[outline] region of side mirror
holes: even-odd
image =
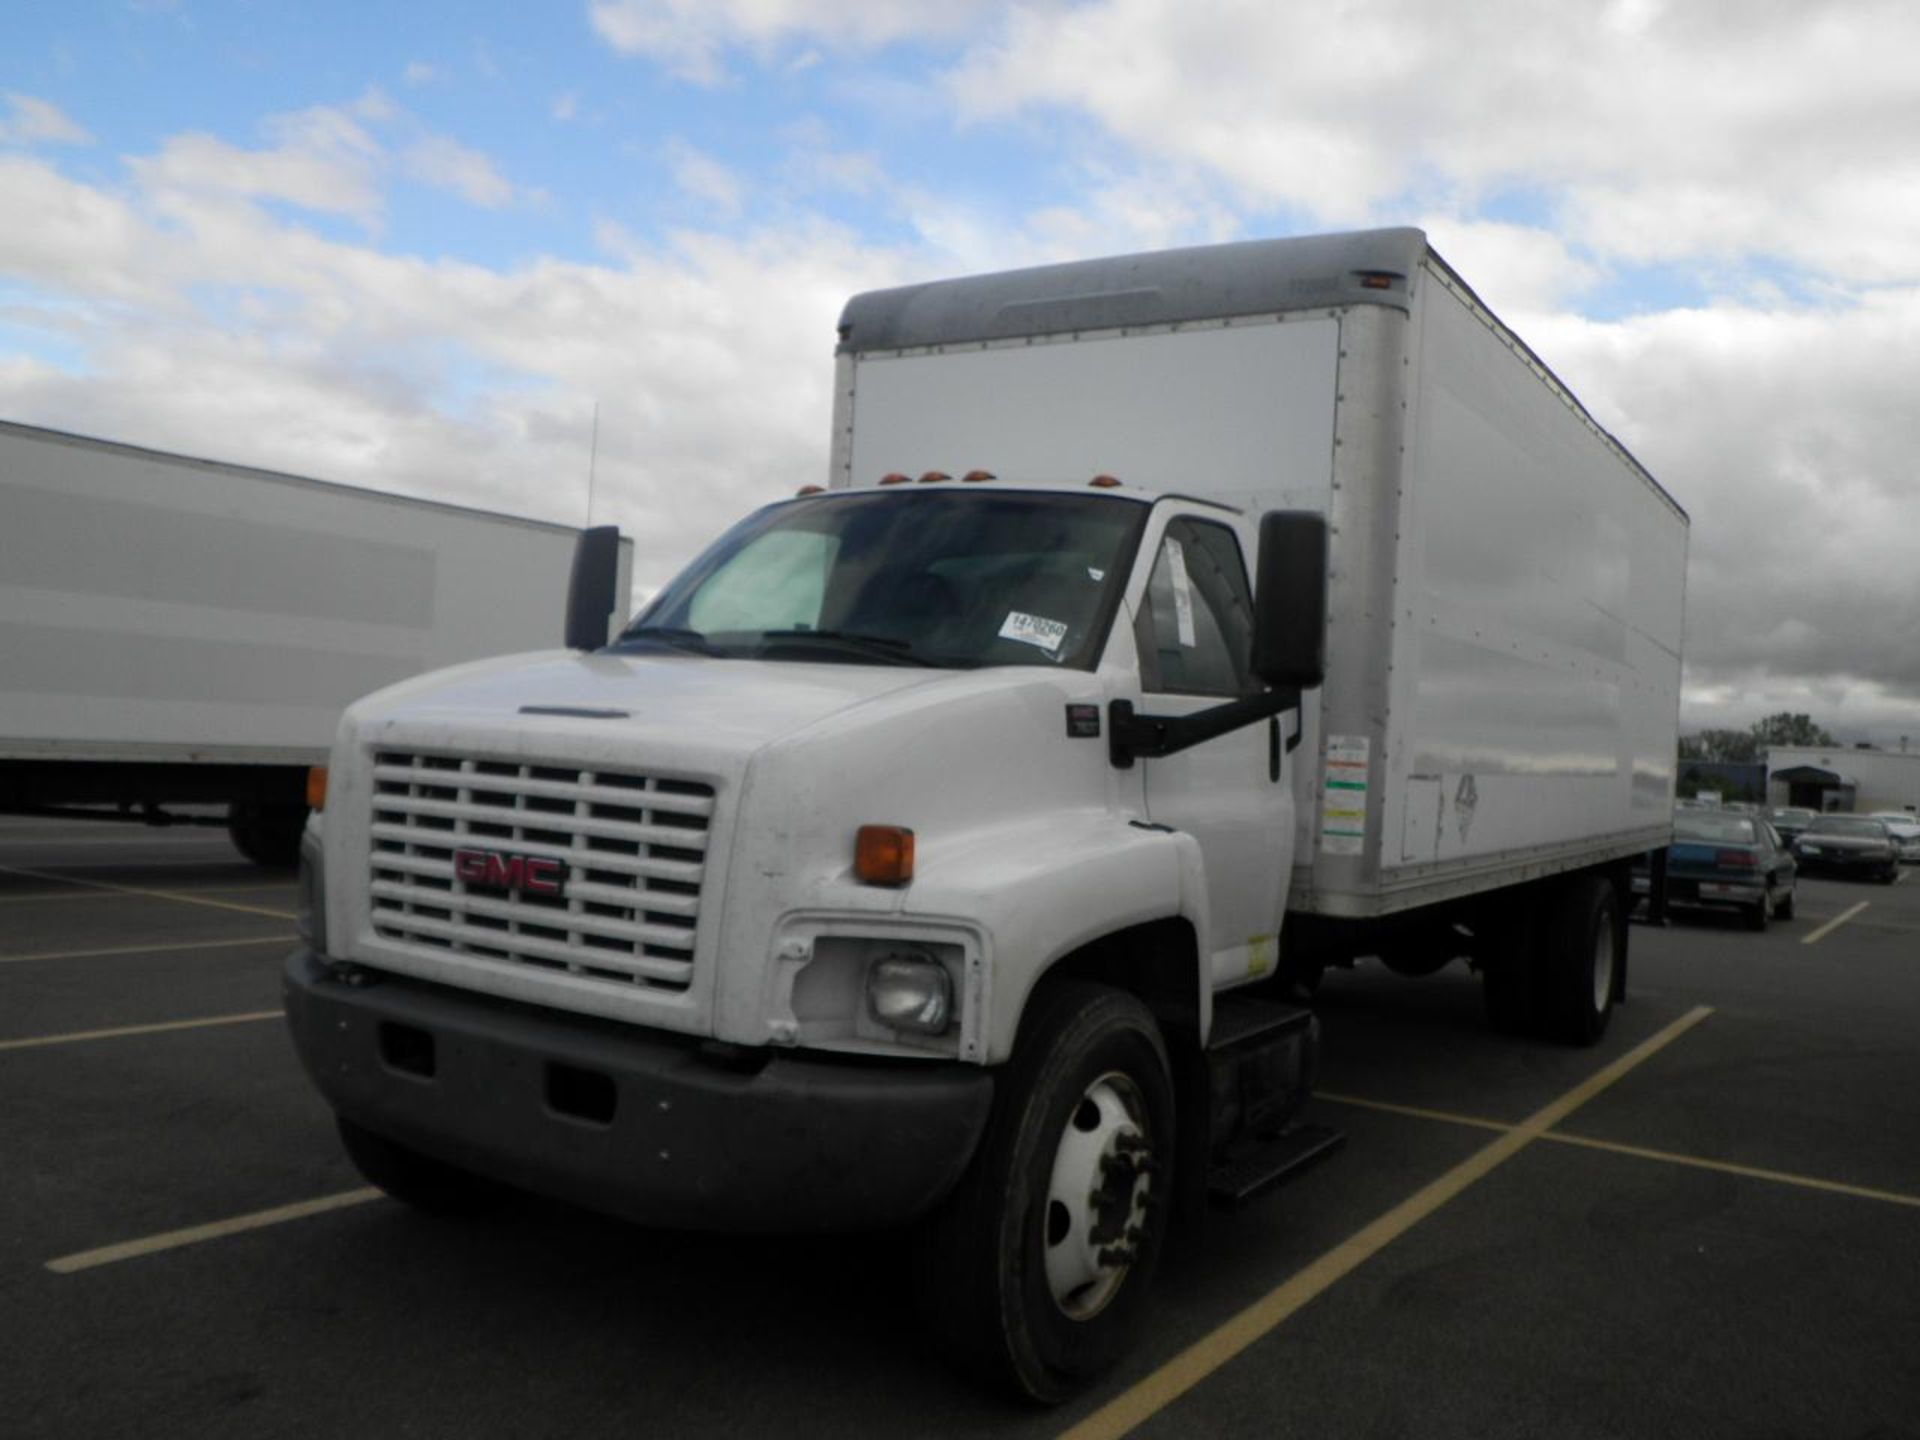
[[[1277,689],[1305,690],[1321,686],[1325,673],[1329,532],[1325,516],[1309,511],[1274,511],[1261,516],[1253,641],[1252,668],[1261,681]]]
[[[565,621],[565,645],[572,650],[595,651],[607,645],[617,591],[620,535],[617,526],[598,526],[582,530],[577,541],[570,574]]]

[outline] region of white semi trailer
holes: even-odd
[[[323,762],[343,708],[361,695],[458,661],[555,644],[578,530],[0,421],[0,811],[174,823],[209,805],[226,807],[226,822],[243,854],[265,863],[293,863],[305,818],[307,770]],[[625,597],[628,545],[615,582]]]
[[[1687,521],[1679,507],[1412,229],[1170,251],[860,295],[841,321],[830,483],[745,518],[663,590],[610,647],[470,667],[361,701],[340,727],[326,812],[304,849],[306,943],[287,963],[292,1033],[361,1170],[395,1195],[430,1208],[475,1203],[499,1180],[663,1225],[799,1232],[914,1224],[914,1268],[932,1341],[966,1369],[1041,1401],[1067,1396],[1116,1361],[1139,1322],[1168,1217],[1208,1195],[1241,1199],[1328,1149],[1335,1137],[1292,1122],[1312,1082],[1318,1029],[1300,1000],[1326,966],[1374,954],[1409,972],[1469,958],[1499,1026],[1592,1043],[1625,989],[1630,858],[1670,836]]]

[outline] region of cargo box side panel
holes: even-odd
[[[325,753],[343,707],[369,691],[456,660],[559,645],[574,532],[558,527],[10,426],[0,441],[0,754],[65,758],[311,760]]]
[[[1107,472],[1132,485],[1212,499],[1251,510],[1287,505],[1324,510],[1328,498],[1337,322],[1323,313],[1191,323],[1179,327],[966,344],[842,357],[842,370],[852,372],[840,405],[846,469],[833,483],[870,486],[887,473],[990,471],[1009,481],[1082,481]]]
[[[1398,609],[1382,798],[1380,881],[1383,897],[1480,885],[1627,849],[1658,834],[1669,814],[1674,775],[1687,525],[1684,514],[1443,268],[1423,271],[1399,558]]]

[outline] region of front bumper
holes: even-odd
[[[1837,873],[1884,873],[1896,867],[1899,862],[1896,854],[1837,849],[1832,847],[1822,847],[1818,850],[1796,849],[1793,856],[1801,870]]]
[[[937,1204],[964,1172],[986,1124],[994,1080],[987,1071],[961,1064],[848,1061],[709,1050],[693,1039],[501,1000],[331,963],[302,947],[286,961],[283,989],[289,1025],[304,1066],[335,1112],[369,1130],[441,1160],[522,1188],[657,1226],[738,1232],[797,1233],[876,1228],[911,1220]]]

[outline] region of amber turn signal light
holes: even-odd
[[[857,832],[855,866],[856,877],[863,883],[890,886],[906,885],[912,878],[914,870],[915,836],[911,829],[887,825],[863,825]]]
[[[306,803],[310,809],[318,811],[324,810],[328,785],[328,766],[314,766],[308,770],[306,781]]]

